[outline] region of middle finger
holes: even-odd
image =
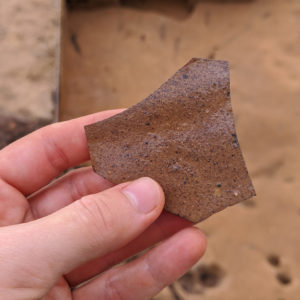
[[[170,213],[163,211],[159,218],[153,223],[138,237],[124,247],[106,255],[93,260],[83,265],[66,275],[66,278],[71,286],[75,286],[105,271],[111,267],[134,255],[167,238],[184,228],[192,226],[192,223]]]
[[[87,195],[97,193],[113,186],[114,185],[102,177],[93,172],[92,167],[84,167],[70,172],[63,176],[28,198],[29,203],[33,214],[36,219],[46,216],[58,210]]]

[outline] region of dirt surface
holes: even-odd
[[[51,123],[55,118],[55,101],[57,101],[56,92],[58,81],[58,66],[56,66],[58,61],[59,39],[59,0],[30,0],[26,1],[10,0],[10,1],[0,1],[0,149],[11,142],[48,123]]]
[[[0,149],[4,148],[7,145],[16,140],[37,129],[48,124],[50,120],[42,119],[24,119],[16,117],[4,115],[0,115]]]
[[[59,0],[28,0],[24,1],[14,0],[8,1],[0,1],[0,113],[27,120],[38,119],[52,119],[54,107],[52,97],[56,85],[55,78],[55,58],[58,49],[59,27]]]
[[[243,299],[288,300],[299,299],[300,289],[300,208],[298,191],[300,187],[299,125],[300,109],[300,2],[296,0],[276,1],[259,0],[242,3],[198,3],[190,13],[180,13],[177,6],[158,14],[158,10],[135,9],[126,7],[111,7],[90,11],[73,11],[68,14],[64,38],[64,73],[62,89],[61,118],[65,119],[104,109],[130,106],[147,96],[192,57],[206,57],[228,60],[231,66],[231,79],[232,99],[237,125],[238,134],[244,155],[257,192],[257,197],[219,213],[198,225],[208,235],[208,248],[205,256],[195,268],[182,279],[154,299],[201,299],[214,300],[219,299],[238,300]]]

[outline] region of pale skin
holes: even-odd
[[[90,299],[120,300],[127,299],[149,299],[155,295],[163,288],[181,276],[198,261],[205,251],[206,243],[204,235],[190,223],[178,217],[163,211],[164,203],[164,192],[157,182],[147,177],[115,186],[92,171],[90,167],[82,168],[68,173],[58,179],[54,179],[64,170],[89,160],[88,149],[83,126],[108,117],[121,111],[115,110],[103,112],[73,120],[47,126],[19,140],[0,151],[0,299],[12,300],[53,299]],[[159,242],[159,244],[137,259],[121,266],[112,267],[125,259]],[[89,279],[91,280],[78,288],[75,288]]]

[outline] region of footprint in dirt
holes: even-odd
[[[180,278],[178,282],[180,286],[186,293],[193,294],[199,294],[203,293],[205,289],[209,289],[214,288],[220,285],[225,275],[225,272],[222,267],[215,263],[209,264],[200,264],[197,268],[193,269]]]
[[[267,260],[270,265],[278,270],[278,271],[275,276],[277,280],[280,285],[285,286],[289,285],[292,283],[292,279],[290,275],[286,272],[284,272],[277,269],[281,267],[281,260],[279,255],[272,253],[267,256]]]

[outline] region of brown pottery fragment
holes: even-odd
[[[166,198],[165,209],[190,221],[196,223],[225,208],[256,195],[241,152],[234,126],[234,120],[230,100],[229,64],[225,61],[202,59],[192,59],[157,90],[145,99],[127,110],[110,118],[85,127],[93,167],[95,171],[115,184],[136,179],[143,176],[148,176],[160,183],[164,190]]]

